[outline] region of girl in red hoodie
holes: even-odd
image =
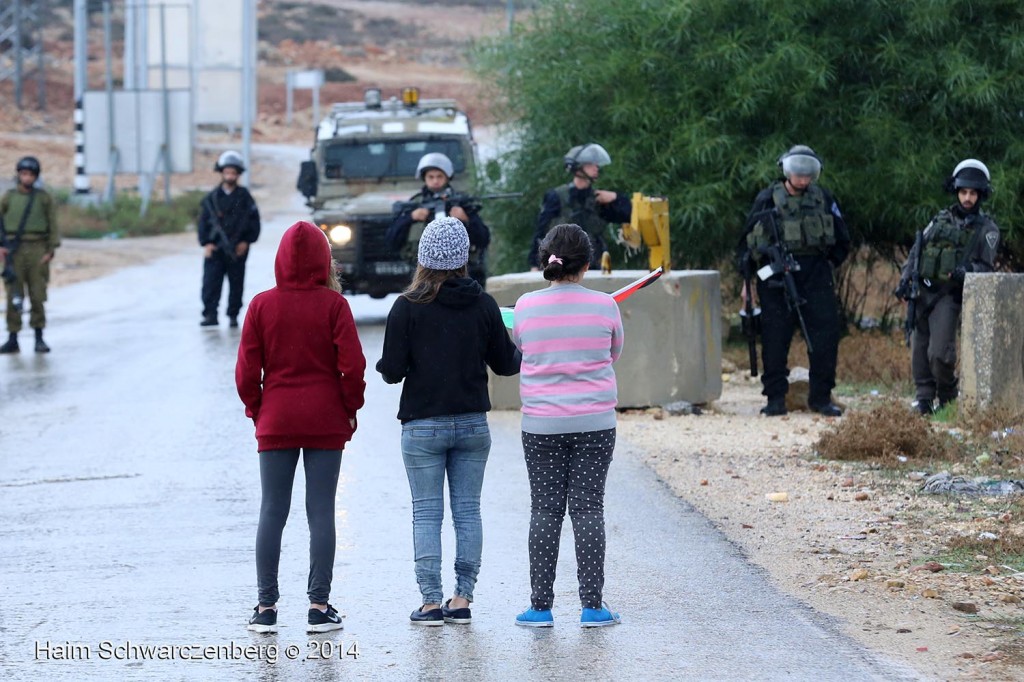
[[[310,533],[309,608],[307,633],[342,629],[340,614],[328,603],[335,555],[334,506],[343,447],[356,430],[356,411],[363,406],[365,360],[349,306],[338,290],[328,241],[320,229],[307,222],[298,222],[286,231],[279,246],[275,264],[276,287],[255,296],[249,304],[242,331],[235,373],[237,390],[247,414],[255,423],[259,454],[262,497],[256,548],[259,605],[255,608],[247,629],[259,632],[277,632],[278,570],[282,532],[288,515],[294,475],[301,449],[306,481],[306,506]]]

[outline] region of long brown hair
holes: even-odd
[[[341,293],[342,289],[337,271],[338,263],[331,257],[329,265],[328,276],[326,285],[330,290]]]
[[[434,301],[443,283],[449,279],[467,276],[467,266],[454,270],[435,270],[418,265],[412,281],[402,294],[410,302],[420,304],[428,304]]]

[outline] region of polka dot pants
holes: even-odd
[[[574,530],[580,599],[583,607],[600,608],[604,581],[605,535],[603,504],[606,481],[615,443],[616,432],[615,428],[601,431],[545,435],[522,432],[522,438],[531,489],[531,516],[529,540],[530,577],[532,590],[531,601],[533,609],[546,610],[552,607],[561,529],[567,506]]]

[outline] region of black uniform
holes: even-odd
[[[392,250],[415,262],[417,258],[419,240],[427,224],[436,217],[432,211],[426,221],[414,223],[411,214],[418,207],[440,200],[444,201],[446,215],[451,215],[450,211],[455,206],[461,207],[467,214],[469,222],[466,226],[470,244],[469,260],[467,264],[468,274],[483,288],[486,282],[486,250],[490,242],[490,230],[479,215],[480,207],[466,200],[466,195],[460,194],[448,184],[442,189],[435,193],[425,186],[409,199],[410,205],[397,213],[386,234],[387,243]]]
[[[766,219],[758,219],[758,213],[777,208],[777,223],[780,235],[800,267],[793,275],[798,292],[806,302],[801,308],[813,352],[809,354],[809,408],[816,409],[831,405],[831,393],[835,383],[840,324],[833,272],[847,257],[850,247],[848,229],[832,194],[813,182],[801,196],[789,197],[782,179],[758,193],[737,248],[737,261],[742,273],[751,274],[766,262],[760,248],[769,241]],[[757,289],[761,309],[762,373],[763,392],[770,403],[783,401],[788,390],[788,355],[793,333],[799,324],[796,313],[787,306],[781,275],[773,275],[764,280],[757,278]]]
[[[202,294],[204,319],[216,319],[224,277],[228,277],[229,289],[227,312],[228,318],[236,318],[241,310],[245,268],[248,252],[244,256],[232,258],[235,254],[235,248],[239,242],[254,243],[259,237],[261,225],[259,211],[252,196],[245,187],[237,186],[230,193],[226,193],[222,186],[218,186],[203,199],[197,231],[200,245],[218,244],[215,226],[219,224],[225,235],[229,249],[220,244],[209,258],[204,259]]]
[[[601,256],[606,249],[604,238],[609,223],[625,223],[631,221],[631,202],[629,197],[619,191],[615,200],[607,204],[598,204],[592,186],[580,190],[573,182],[550,190],[544,195],[542,207],[537,219],[534,237],[528,257],[528,266],[543,268],[538,261],[539,243],[555,225],[567,223],[576,224],[583,228],[590,237],[594,252],[590,268],[599,269]]]
[[[938,398],[940,406],[956,398],[958,391],[956,372],[956,336],[962,303],[964,275],[969,272],[984,273],[993,271],[999,240],[999,228],[988,215],[975,208],[969,212],[963,210],[958,202],[936,214],[924,231],[921,255],[913,248],[903,269],[902,279],[910,278],[909,268],[916,264],[920,278],[920,289],[912,338],[912,368],[919,410],[929,413],[933,399]]]

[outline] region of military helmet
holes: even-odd
[[[215,165],[214,170],[220,172],[229,167],[233,167],[237,169],[239,173],[245,172],[246,168],[241,154],[236,151],[230,150],[222,153],[219,157]]]
[[[992,190],[990,182],[991,178],[990,173],[985,164],[976,159],[971,158],[962,161],[956,166],[952,174],[946,183],[946,190],[954,193],[963,188],[968,188],[977,190],[982,198],[987,198]]]
[[[794,145],[779,157],[778,164],[786,178],[793,176],[809,176],[813,181],[817,181],[823,168],[823,164],[819,156],[807,145]]]
[[[589,143],[572,147],[566,154],[563,160],[567,171],[574,172],[581,166],[585,164],[594,164],[601,167],[611,164],[611,159],[608,153],[601,145],[594,143]]]
[[[424,155],[419,162],[416,171],[416,177],[422,181],[426,171],[430,169],[436,169],[442,171],[450,181],[454,174],[454,167],[449,157],[442,153],[437,152],[433,152]]]
[[[41,171],[41,165],[38,159],[33,156],[25,156],[18,160],[16,167],[16,173],[25,170],[32,172],[37,176],[39,176]]]

